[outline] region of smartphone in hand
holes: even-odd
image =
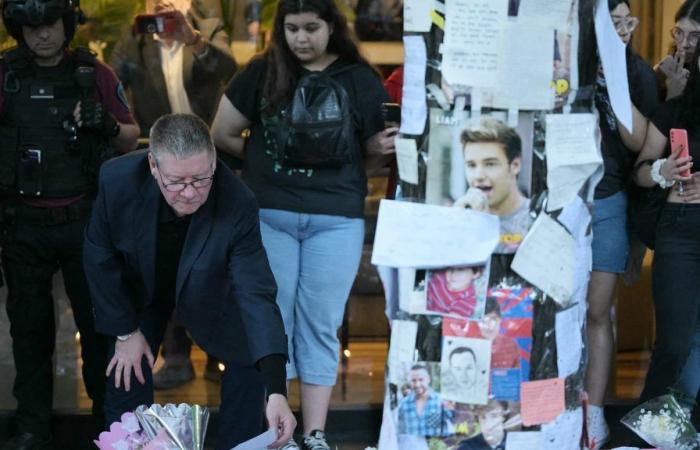
[[[382,103],[381,108],[382,115],[385,124],[385,128],[396,127],[400,127],[401,117],[401,108],[399,104],[395,103]]]
[[[684,129],[677,129],[675,128],[670,130],[670,146],[672,152],[677,151],[679,148],[680,150],[679,158],[684,158],[689,156],[689,149],[687,131]],[[691,174],[689,169],[679,175],[685,177],[689,177]]]
[[[137,34],[172,33],[176,31],[177,25],[176,21],[168,15],[164,14],[144,14],[135,16],[134,21],[134,28]]]

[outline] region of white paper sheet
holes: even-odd
[[[579,319],[579,309],[576,304],[563,311],[556,313],[555,324],[555,331],[557,354],[558,374],[559,378],[565,378],[570,375],[576,373],[579,367],[581,359],[583,344],[581,329],[582,325]]]
[[[572,297],[574,284],[574,267],[576,263],[575,244],[574,239],[565,228],[545,213],[541,213],[535,221],[516,253],[511,267],[515,272],[550,296],[559,304],[566,306]]]
[[[372,264],[396,267],[437,268],[484,264],[498,243],[499,235],[499,220],[497,216],[471,210],[388,200],[382,200],[379,209],[372,259]]]
[[[575,199],[582,187],[594,173],[602,168],[602,158],[598,144],[597,137],[598,126],[596,116],[588,112],[578,114],[551,114],[546,116],[546,130],[545,145],[547,168],[547,184],[548,190],[547,211],[553,211],[562,208]]]
[[[446,3],[446,18],[445,31],[442,48],[442,74],[451,85],[458,85],[484,87],[495,87],[499,79],[499,55],[501,51],[507,17],[508,0],[451,0]]]
[[[395,140],[395,147],[399,176],[401,180],[413,184],[418,184],[418,153],[415,139],[397,137]]]
[[[548,110],[553,108],[555,95],[554,87],[552,86],[554,35],[553,29],[536,24],[522,23],[518,21],[510,21],[505,24],[507,36],[517,36],[517,38],[506,39],[503,47],[501,63],[501,80],[496,88],[492,92],[491,106],[496,108],[511,109],[515,108],[533,110],[541,109]]]
[[[541,426],[542,440],[542,450],[580,450],[580,442],[583,424],[583,417],[582,408],[570,411],[566,411],[558,416],[556,420],[550,423]]]
[[[618,119],[627,130],[633,131],[632,103],[630,98],[627,71],[626,46],[617,34],[609,12],[607,0],[598,0],[595,17],[595,28],[598,50],[602,64],[608,92],[612,108]]]
[[[542,448],[541,441],[541,433],[536,431],[528,432],[521,432],[509,431],[506,436],[506,441],[505,450],[539,450]]]
[[[277,438],[277,430],[272,428],[258,436],[236,446],[231,450],[267,450],[268,446],[274,442]]]
[[[396,370],[391,370],[399,365],[403,362],[413,362],[416,344],[417,329],[418,325],[416,321],[396,320],[391,321],[391,336],[390,345],[387,363],[390,369],[390,381],[398,385],[402,381],[395,377],[399,375]]]
[[[423,133],[427,116],[426,89],[425,76],[427,60],[427,52],[423,36],[404,36],[404,75],[402,91],[401,112],[401,122],[400,131],[405,134],[418,135]]]
[[[431,20],[431,12],[433,9],[434,0],[404,0],[403,10],[404,30],[406,32],[426,32],[430,31],[432,21]]]
[[[557,28],[566,23],[570,14],[573,2],[570,0],[520,0],[520,4],[518,12],[518,21],[531,22],[541,24],[553,28]]]

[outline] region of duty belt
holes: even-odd
[[[93,197],[87,196],[65,207],[51,207],[45,208],[32,206],[19,201],[14,204],[14,213],[17,222],[22,222],[35,225],[57,225],[82,220],[89,216],[92,208]]]

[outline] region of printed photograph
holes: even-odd
[[[491,350],[491,343],[485,339],[481,339],[454,337],[444,337],[443,342],[441,363],[442,385],[441,392],[444,398],[456,402],[472,404],[486,404],[488,399]]]

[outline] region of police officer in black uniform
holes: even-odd
[[[106,360],[106,338],[95,333],[89,292],[82,265],[82,245],[84,228],[91,209],[99,166],[110,154],[135,149],[138,130],[129,111],[120,83],[112,71],[85,49],[68,50],[68,46],[79,24],[85,20],[77,0],[2,0],[3,23],[18,45],[4,53],[0,63],[0,190],[3,218],[2,262],[8,288],[7,306],[16,372],[13,393],[17,400],[17,434],[2,446],[2,450],[54,448],[51,434],[52,388],[52,357],[55,345],[55,328],[51,280],[60,267],[80,337],[83,377],[99,427],[104,395]]]

